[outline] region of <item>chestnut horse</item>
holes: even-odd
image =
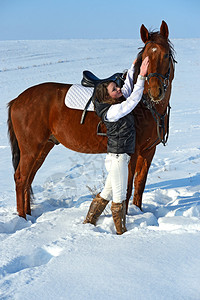
[[[29,88],[8,104],[9,109],[8,120],[8,129],[11,143],[13,164],[15,172],[14,177],[16,188],[17,209],[19,216],[26,218],[26,214],[31,214],[30,200],[31,196],[31,185],[36,173],[41,166],[49,152],[53,148],[57,141],[72,150],[83,153],[106,153],[107,149],[107,137],[97,135],[97,126],[99,122],[99,118],[95,112],[88,111],[84,124],[80,125],[82,111],[68,108],[64,103],[65,97],[71,85],[58,83],[44,83]],[[168,115],[167,109],[171,92],[171,83],[174,77],[173,54],[173,48],[168,38],[168,26],[163,20],[159,32],[149,32],[143,24],[140,30],[142,40],[145,44],[143,49],[140,51],[135,68],[135,81],[142,61],[148,55],[150,60],[147,80],[145,84],[143,99],[134,110],[136,129],[136,146],[135,153],[132,155],[129,166],[129,177],[127,195],[127,203],[131,196],[134,175],[134,196],[133,203],[141,208],[142,198],[148,171],[156,149],[156,145],[161,142],[166,143],[165,139]]]

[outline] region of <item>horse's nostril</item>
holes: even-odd
[[[162,95],[162,90],[163,89],[159,88],[159,97],[163,96]]]

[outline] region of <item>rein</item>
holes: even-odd
[[[153,107],[152,103],[148,102],[144,96],[143,94],[142,101],[143,103],[146,107],[151,113],[156,123],[157,129],[157,133],[158,137],[156,140],[151,146],[144,150],[148,150],[154,147],[157,143],[158,141],[159,143],[161,142],[165,147],[168,140],[169,134],[169,122],[171,106],[168,104],[167,108],[164,114],[162,114],[158,113],[154,106]],[[165,119],[167,116],[167,125],[165,128]]]

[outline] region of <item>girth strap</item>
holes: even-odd
[[[83,124],[85,119],[88,108],[90,105],[93,99],[94,94],[95,92],[95,88],[91,97],[88,101],[83,111],[81,118],[80,124]]]

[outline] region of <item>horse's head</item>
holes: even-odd
[[[148,95],[152,101],[158,103],[165,98],[165,93],[167,92],[168,86],[170,82],[173,78],[172,70],[173,66],[172,67],[173,53],[173,48],[170,43],[168,39],[169,32],[167,24],[163,20],[160,28],[160,32],[149,32],[143,24],[140,29],[141,38],[145,45],[143,49],[140,53],[141,61],[147,56],[149,57],[149,64],[147,77],[147,81],[145,84],[144,94]]]

